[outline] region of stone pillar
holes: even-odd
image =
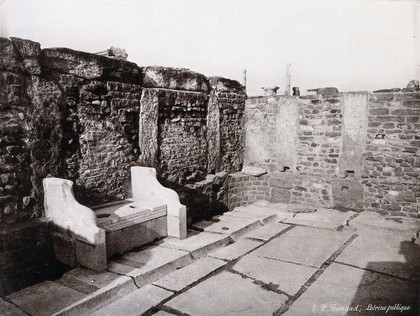
[[[368,112],[367,114],[368,97],[367,93],[345,93],[343,96],[343,113],[342,136],[342,144],[341,153],[339,161],[339,177],[344,178],[352,175],[356,178],[361,178],[362,159],[366,144],[367,123]]]
[[[144,166],[153,167],[158,168],[158,101],[158,91],[153,89],[143,89],[140,104],[139,127],[139,132],[140,160],[140,164]]]

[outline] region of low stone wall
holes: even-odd
[[[50,223],[43,219],[39,219],[26,223],[20,223],[0,230],[0,297],[29,285],[34,284],[47,277],[54,277],[54,273],[57,273],[59,267],[53,256],[52,244],[50,236]]]
[[[250,98],[246,104],[246,133],[245,164],[265,168],[269,173],[270,200],[275,202],[298,203],[355,210],[359,211],[363,209],[390,215],[418,217],[420,213],[420,162],[419,158],[420,104],[420,93],[373,93],[362,92],[334,94],[327,96],[320,95],[300,97],[288,97],[282,96]]]
[[[229,174],[228,187],[228,205],[230,210],[232,210],[236,207],[249,204],[259,200],[269,200],[270,196],[270,189],[268,179],[268,175],[254,176],[245,174],[241,172]]]

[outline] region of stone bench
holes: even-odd
[[[54,227],[52,236],[56,259],[72,267],[79,265],[98,271],[106,270],[107,259],[117,253],[121,253],[167,236],[184,240],[186,236],[186,207],[180,203],[178,194],[174,191],[164,187],[157,181],[155,169],[146,167],[131,167],[131,178],[132,198],[95,207],[89,208],[78,203],[74,197],[72,181],[58,178],[45,178],[43,182],[45,199],[44,200],[46,216],[52,221]]]

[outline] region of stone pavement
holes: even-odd
[[[239,207],[212,220],[197,223],[185,241],[168,238],[141,250],[132,251],[110,261],[106,272],[98,273],[79,268],[69,271],[58,280],[44,282],[9,295],[0,301],[0,315],[7,315],[204,315],[419,315],[420,263],[419,219],[388,218],[369,212],[356,213],[322,209],[299,205],[273,204],[262,201],[244,207]]]

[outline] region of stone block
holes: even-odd
[[[153,284],[171,291],[176,292],[180,291],[196,282],[210,274],[216,270],[226,265],[227,263],[221,260],[209,257],[205,257],[200,259],[185,267],[175,271],[160,279],[156,280]]]
[[[86,295],[51,281],[47,281],[19,291],[7,296],[7,300],[12,302],[23,311],[31,315],[51,315],[69,305],[83,298]]]
[[[141,288],[108,305],[102,308],[91,314],[96,316],[109,315],[142,315],[154,307],[158,305],[163,301],[170,297],[173,293],[149,284]]]
[[[39,75],[41,72],[41,68],[38,60],[41,50],[39,43],[14,37],[11,37],[13,45],[23,60],[22,62],[24,67],[30,74],[35,75]]]
[[[87,79],[96,79],[116,81],[135,84],[139,83],[139,70],[136,64],[126,61],[106,57],[84,52],[74,50],[66,48],[51,48],[41,50],[41,66],[48,69],[73,75]]]
[[[351,219],[357,214],[354,211],[342,212],[332,209],[328,209],[318,208],[311,212],[302,213],[298,212],[292,217],[287,218],[283,222],[291,224],[306,226],[311,227],[323,228],[333,230],[339,230],[346,226]]]
[[[220,249],[208,255],[212,257],[223,260],[230,261],[235,260],[244,255],[250,252],[259,246],[263,244],[263,242],[249,239],[241,239],[236,242],[230,245]]]
[[[351,237],[352,232],[339,232],[314,228],[300,227],[295,227],[284,234],[270,241],[253,252],[252,254],[258,256],[286,261],[313,267],[318,268],[337,250]]]
[[[257,167],[249,166],[243,166],[242,170],[241,172],[245,174],[258,177],[259,176],[266,174],[267,172],[265,169]]]
[[[8,39],[4,38],[0,38],[0,54],[2,57],[0,61],[0,70],[10,71],[11,72],[18,73],[22,73],[25,71],[22,65],[15,49],[12,43],[13,42]]]
[[[296,295],[301,288],[317,270],[316,268],[266,258],[258,257],[251,254],[245,256],[233,265],[232,269],[240,273],[271,286],[276,286],[278,290],[284,291],[289,295]]]
[[[82,241],[76,240],[76,257],[77,263],[82,266],[87,267],[95,271],[104,271],[106,268],[107,259],[104,255],[106,252],[106,246],[105,242],[100,243],[93,245],[86,243]]]
[[[138,252],[131,252],[123,256],[123,257],[108,264],[108,270],[115,273],[129,276],[135,280],[137,286],[141,287],[148,283],[152,282],[166,274],[191,263],[193,260],[190,253],[185,251],[157,246]]]
[[[166,67],[150,66],[141,68],[142,86],[149,88],[161,88],[179,90],[198,91],[209,92],[209,84],[207,79],[204,75],[185,69],[181,69]]]
[[[197,234],[189,234],[186,239],[182,240],[177,239],[173,238],[166,238],[162,243],[161,241],[160,246],[169,248],[182,250],[190,252],[193,257],[197,259],[202,257],[213,251],[222,247],[229,243],[231,241],[230,237],[222,234],[217,234],[201,232]]]
[[[278,235],[290,227],[290,225],[285,224],[276,222],[272,222],[252,231],[245,235],[245,238],[255,239],[263,241],[268,241],[274,237]]]
[[[232,92],[236,93],[245,94],[245,88],[238,81],[220,77],[210,77],[209,80],[211,86],[214,91],[221,92]]]
[[[89,294],[94,292],[113,283],[122,277],[118,275],[108,271],[102,272],[97,272],[87,269],[81,268],[73,269],[66,273],[59,279],[56,282],[62,285],[75,290],[79,292]]]
[[[202,282],[196,286],[169,301],[164,305],[189,315],[200,316],[214,316],[219,315],[234,314],[246,316],[263,315],[271,315],[287,301],[287,296],[264,290],[250,279],[243,278],[239,275],[228,272],[223,272]]]
[[[261,226],[260,222],[256,219],[240,218],[229,218],[226,216],[221,221],[212,224],[204,229],[205,232],[216,233],[221,234],[228,235],[234,240],[236,240],[251,230]]]

